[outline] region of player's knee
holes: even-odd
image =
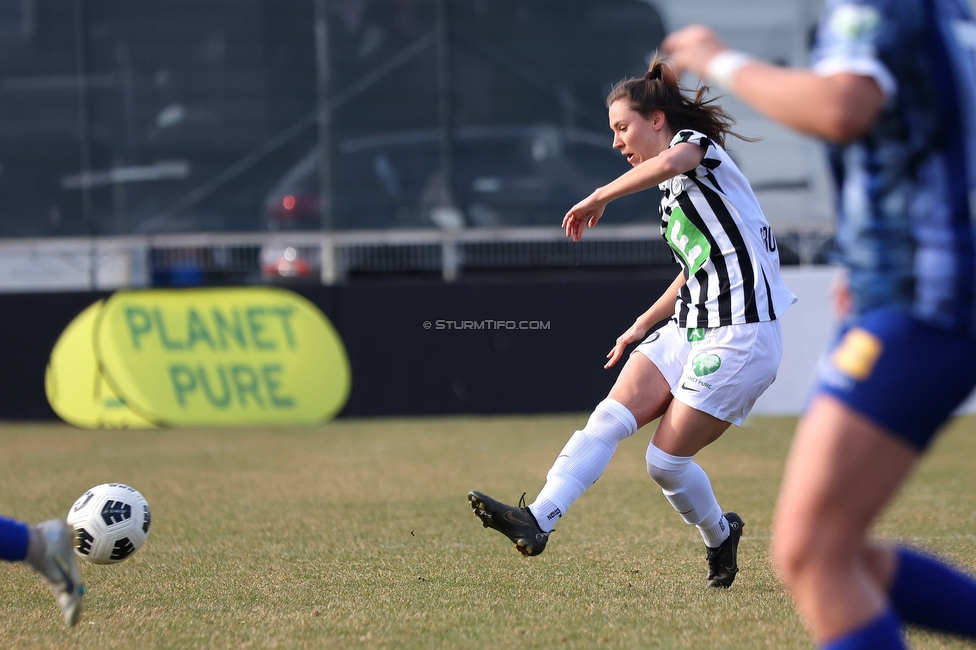
[[[602,441],[614,448],[622,441],[637,431],[637,423],[634,416],[627,407],[613,399],[607,398],[598,404],[590,416],[586,425],[583,430],[585,434]]]
[[[818,537],[815,526],[804,523],[795,523],[787,524],[779,519],[773,529],[771,551],[774,564],[781,578],[789,585],[793,585],[800,581],[807,575],[812,575],[823,570],[829,563],[829,551]]]
[[[686,482],[686,474],[692,462],[692,457],[679,457],[668,454],[655,447],[652,442],[648,447],[646,455],[647,471],[651,479],[664,490],[669,490],[673,491],[681,488]]]
[[[673,487],[675,475],[669,471],[648,463],[647,466],[647,472],[650,477],[656,484],[664,489],[668,489]]]

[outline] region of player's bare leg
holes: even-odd
[[[658,367],[644,354],[636,353],[630,355],[608,394],[608,398],[617,401],[628,409],[633,416],[639,429],[662,416],[672,401],[670,386]]]
[[[888,607],[885,585],[892,570],[892,557],[886,547],[866,542],[870,525],[916,464],[919,453],[832,397],[820,395],[815,399],[799,426],[789,457],[774,521],[773,548],[775,563],[816,639],[822,643],[831,641],[880,617]]]
[[[673,400],[664,414],[652,439],[652,443],[660,450],[676,456],[694,456],[704,448],[717,440],[729,427],[730,423],[693,408],[677,400]]]

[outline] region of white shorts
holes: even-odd
[[[674,398],[691,407],[738,426],[743,422],[759,397],[775,380],[783,349],[782,333],[779,321],[763,322],[704,329],[682,329],[672,320],[648,336],[635,350],[650,359],[662,373],[669,384]]]

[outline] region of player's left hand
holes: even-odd
[[[702,77],[706,75],[707,65],[710,59],[727,48],[727,47],[710,28],[700,25],[692,25],[667,35],[660,48],[669,56],[669,62],[676,75],[680,77],[682,72],[687,71]]]
[[[615,345],[607,355],[608,361],[604,367],[608,369],[614,366],[622,357],[628,345],[643,340],[647,332],[647,328],[642,326],[639,322],[635,322],[630,328],[617,339]]]
[[[594,227],[603,215],[606,206],[594,199],[591,195],[571,208],[565,216],[562,223],[562,227],[566,232],[566,236],[572,238],[575,243],[581,239],[585,227]]]

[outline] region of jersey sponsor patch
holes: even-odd
[[[853,328],[844,337],[831,356],[832,365],[838,371],[849,377],[858,381],[863,381],[870,376],[883,349],[883,342],[872,333],[862,328]]]
[[[711,247],[705,235],[689,220],[679,206],[673,206],[665,234],[666,239],[674,251],[683,258],[688,277],[694,276],[709,257]]]
[[[832,31],[842,37],[853,40],[869,40],[879,32],[882,24],[882,16],[876,8],[868,5],[851,3],[846,3],[838,6],[832,11],[827,23]]]

